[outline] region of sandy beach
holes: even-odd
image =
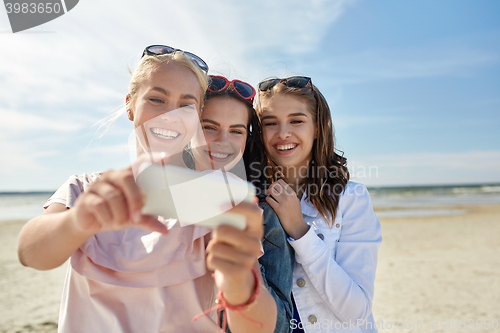
[[[444,332],[456,327],[456,331],[490,332],[499,330],[479,328],[479,321],[500,319],[500,205],[474,205],[470,206],[434,207],[443,210],[464,210],[465,214],[429,217],[380,218],[382,224],[383,242],[379,255],[373,312],[380,332]],[[56,332],[59,303],[66,267],[43,272],[24,267],[18,262],[16,250],[17,236],[25,221],[0,221],[0,332]]]
[[[374,312],[375,319],[381,326],[380,332],[400,331],[405,332],[445,332],[457,326],[457,331],[467,331],[481,332],[500,331],[500,326],[497,330],[480,328],[478,320],[482,322],[486,319],[500,321],[500,205],[475,205],[469,206],[435,207],[435,209],[466,210],[466,214],[433,217],[395,218],[380,218],[382,225],[383,242],[379,254],[379,262],[375,287]]]

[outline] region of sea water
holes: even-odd
[[[368,187],[373,205],[379,217],[433,216],[438,215],[463,214],[467,211],[463,209],[440,209],[439,206],[453,206],[477,204],[495,204],[500,203],[500,184],[479,184],[474,185],[451,185],[429,186],[395,187]],[[42,213],[44,205],[53,192],[0,192],[0,221],[15,220],[28,220]]]
[[[450,185],[428,186],[394,187],[373,187],[369,189],[373,205],[379,217],[400,217],[423,216],[454,215],[466,213],[465,209],[440,209],[439,206],[454,206],[484,204],[496,204],[500,203],[500,184],[475,184],[471,185]]]
[[[0,192],[0,221],[15,220],[28,220],[42,213],[44,209],[43,206],[46,202],[53,192]]]

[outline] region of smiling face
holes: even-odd
[[[229,170],[235,166],[240,160],[245,149],[248,130],[249,117],[247,108],[242,102],[230,97],[215,97],[210,99],[206,102],[201,115],[201,125],[203,129],[206,145],[192,145],[196,147],[193,151],[196,168],[198,171],[223,169]]]
[[[200,84],[195,75],[187,68],[174,62],[158,65],[147,78],[142,81],[138,90],[130,104],[129,119],[133,121],[136,135],[138,139],[138,154],[144,152],[163,153],[167,156],[179,154],[192,138],[199,126],[199,111],[202,97]]]
[[[316,127],[312,115],[309,111],[306,102],[297,97],[277,93],[272,98],[261,100],[261,119],[264,144],[268,157],[272,159],[277,165],[286,169],[295,168],[297,173],[302,166],[307,166],[312,158],[312,150],[314,141],[316,138]]]

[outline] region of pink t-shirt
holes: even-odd
[[[193,317],[215,305],[216,289],[211,273],[206,269],[205,258],[205,235],[210,234],[210,229],[194,226],[180,227],[176,222],[167,236],[133,227],[118,231],[107,231],[99,233],[90,238],[71,256],[62,297],[59,319],[59,332],[217,332],[216,313],[205,316],[192,323]],[[80,194],[86,190],[88,186],[101,175],[97,173],[73,176],[50,197],[44,207],[57,202],[71,208]]]

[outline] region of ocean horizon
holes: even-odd
[[[454,206],[478,204],[493,204],[500,203],[500,183],[482,183],[477,184],[435,185],[395,186],[367,186],[373,205],[378,217],[398,217],[461,214],[466,211],[459,209],[438,209],[439,206]],[[6,191],[0,192],[0,221],[19,220],[28,220],[42,213],[45,202],[55,191]]]

